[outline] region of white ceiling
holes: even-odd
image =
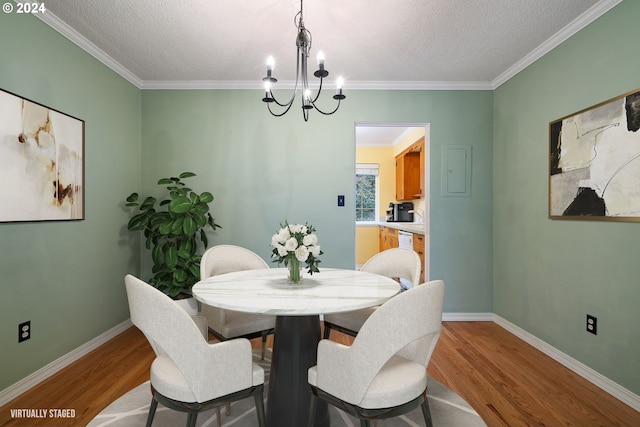
[[[408,135],[418,128],[400,124],[395,125],[381,124],[357,124],[355,128],[355,141],[358,146],[380,147],[385,146],[395,146],[400,142]]]
[[[323,50],[331,80],[341,74],[345,79],[345,92],[352,89],[493,89],[623,0],[306,0],[304,4],[304,23],[313,36],[310,62],[314,64],[317,51]],[[275,74],[281,87],[289,87],[294,79],[296,28],[293,20],[301,5],[298,0],[45,0],[46,13],[35,15],[100,60],[139,88],[261,88],[267,55],[273,55],[276,60]]]

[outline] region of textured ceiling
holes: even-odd
[[[402,125],[358,124],[355,128],[355,139],[356,145],[361,146],[377,147],[386,146],[395,146],[404,138],[418,128],[414,126]]]
[[[487,88],[496,87],[530,62],[607,11],[622,0],[306,0],[304,4],[305,25],[313,37],[311,62],[315,65],[315,55],[319,49],[325,53],[330,79],[342,75],[346,81],[345,88],[399,88],[466,87]],[[284,84],[294,80],[296,29],[293,20],[301,5],[297,0],[45,0],[47,13],[37,16],[94,55],[139,87],[203,86],[218,87],[260,87],[268,54],[276,58],[275,76]]]

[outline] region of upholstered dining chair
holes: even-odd
[[[265,426],[263,395],[264,383],[264,370],[252,361],[251,343],[244,338],[209,344],[203,336],[198,326],[189,315],[165,294],[132,275],[126,275],[125,281],[132,323],[142,331],[149,341],[155,344],[158,354],[151,366],[150,379],[152,398],[146,425],[151,427],[158,403],[171,409],[188,413],[187,426],[195,426],[198,413],[235,401],[252,396],[255,402],[259,426]]]
[[[369,420],[394,417],[409,412],[420,405],[428,427],[433,425],[429,408],[427,392],[427,367],[440,335],[442,326],[442,310],[445,288],[444,281],[436,280],[412,288],[387,301],[367,319],[350,347],[328,340],[320,340],[317,351],[317,365],[308,369],[308,380],[312,393],[308,426],[312,426],[317,400],[322,399],[359,419],[362,427],[370,426]]]
[[[267,315],[248,313],[224,309],[207,305],[202,305],[202,314],[206,317],[209,328],[213,334],[222,340],[241,337],[250,339],[258,337],[262,338],[262,359],[264,359],[267,336],[274,333],[276,317]],[[234,245],[217,245],[206,250],[201,259],[200,270],[201,280],[213,276],[231,272],[256,269],[265,269],[270,267],[260,256],[248,249]]]
[[[208,343],[212,344],[219,341],[217,339],[209,340],[209,333],[207,321],[206,317],[199,314],[192,315],[190,314],[191,319],[193,320],[204,339],[208,341]],[[160,356],[163,352],[161,348],[151,339],[147,338],[149,343],[157,357]],[[220,407],[216,407],[217,425],[218,427],[222,427],[222,421]],[[229,415],[231,410],[230,409],[230,403],[227,403],[226,408],[226,414]]]
[[[405,248],[392,248],[376,254],[369,259],[360,269],[361,270],[393,278],[400,278],[408,280],[412,286],[418,285],[420,279],[421,267],[421,261],[419,256],[415,251]],[[353,311],[334,313],[329,313],[324,315],[324,331],[323,338],[328,340],[332,329],[352,336],[356,336],[361,327],[369,316],[378,308],[372,307]]]

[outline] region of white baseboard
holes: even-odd
[[[611,395],[634,409],[640,412],[640,397],[632,392],[609,379],[575,359],[557,349],[505,319],[497,315],[494,315],[494,322],[508,331],[526,342],[545,354]]]
[[[443,313],[443,321],[488,321],[493,322],[494,318],[494,313]]]
[[[107,331],[72,351],[64,355],[9,387],[0,392],[0,407],[4,405],[64,368],[94,350],[132,326],[131,320],[127,320]]]

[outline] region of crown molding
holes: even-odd
[[[99,61],[138,88],[141,88],[144,82],[106,53],[84,37],[71,27],[48,10],[47,13],[35,14],[35,16],[56,31],[65,37]]]
[[[345,90],[493,90],[491,82],[421,81],[350,81],[345,84]],[[164,89],[168,90],[175,89],[191,89],[195,90],[200,89],[223,89],[246,90],[264,90],[263,83],[258,80],[254,81],[144,81],[139,87],[142,89]],[[295,86],[295,81],[279,81],[277,87],[273,90],[292,90]],[[329,88],[334,89],[330,85]]]
[[[198,80],[196,81],[143,81],[139,89],[148,90],[156,89],[159,90],[199,90],[204,89],[227,90],[235,90],[239,89],[254,90],[265,90],[262,82],[258,80],[254,81],[234,81]]]
[[[350,81],[346,83],[345,89],[380,90],[492,90],[491,82],[475,81],[356,81],[352,82]]]
[[[491,82],[491,88],[495,89],[512,78],[520,72],[575,34],[590,24],[624,0],[602,0],[597,3],[578,17],[549,39],[544,42],[523,58],[513,65]]]

